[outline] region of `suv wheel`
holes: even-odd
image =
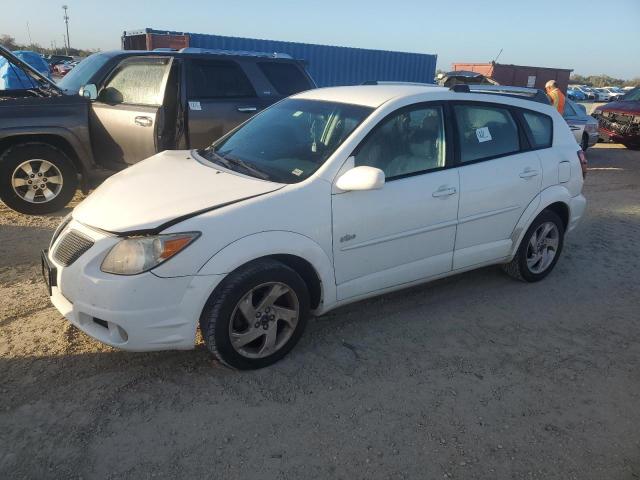
[[[503,269],[512,277],[522,281],[535,282],[543,279],[551,272],[558,260],[562,250],[564,239],[564,226],[558,215],[549,210],[544,210],[533,222],[524,236],[516,254],[511,262],[503,265]]]
[[[206,305],[200,319],[200,328],[207,347],[218,359],[229,366],[240,369],[257,369],[271,365],[286,355],[297,343],[305,328],[309,314],[309,295],[305,283],[295,271],[280,262],[270,259],[263,259],[251,263],[230,274],[213,293]]]
[[[74,195],[78,185],[78,174],[75,167],[66,154],[54,146],[43,143],[26,143],[16,145],[8,149],[0,158],[0,197],[7,206],[21,213],[37,215],[51,213],[64,208]]]

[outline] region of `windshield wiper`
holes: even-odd
[[[231,170],[236,171],[238,166],[246,172],[249,172],[250,176],[254,176],[264,180],[271,180],[271,176],[267,173],[248,163],[236,157],[224,156],[216,153],[213,147],[209,147],[201,151],[201,155],[215,163],[217,163]]]
[[[250,172],[259,178],[266,180],[270,180],[271,178],[269,174],[253,165],[246,162],[236,157],[227,156],[222,158],[228,162],[233,164],[238,165],[245,169],[245,170]]]

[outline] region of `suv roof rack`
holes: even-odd
[[[273,53],[265,52],[238,50],[210,49],[195,47],[186,47],[177,51],[183,53],[206,54],[226,55],[235,56],[247,56],[254,57],[275,58],[294,59],[290,54],[274,52]]]
[[[372,80],[368,80],[361,83],[361,85],[414,85],[419,86],[438,87],[439,85],[432,83],[413,82],[399,81],[386,81]]]

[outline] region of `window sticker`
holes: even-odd
[[[304,113],[301,111],[297,111],[293,113],[293,117],[298,117]]]
[[[483,127],[475,130],[476,136],[478,140],[480,143],[493,140],[492,139],[492,137],[488,127]]]
[[[297,168],[295,169],[291,172],[293,175],[300,176],[303,172],[303,170]]]
[[[195,110],[199,111],[202,110],[201,105],[199,101],[190,101],[188,102],[190,110]]]

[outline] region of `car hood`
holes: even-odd
[[[198,214],[280,189],[285,185],[250,177],[215,166],[201,159],[194,151],[165,151],[149,158],[109,178],[74,209],[72,216],[76,220],[86,225],[110,232],[123,233],[160,231],[182,220]]]
[[[625,113],[640,113],[640,101],[636,101],[632,100],[626,101],[616,101],[608,103],[602,106],[597,108],[596,110],[601,111],[616,112]]]

